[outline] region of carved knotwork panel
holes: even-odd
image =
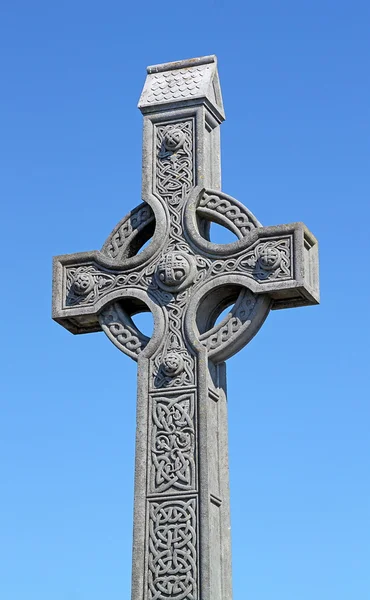
[[[162,198],[169,207],[173,206],[177,206],[182,203],[194,185],[195,173],[193,142],[194,120],[190,119],[168,124],[157,124],[155,134],[156,146],[154,187],[154,191]]]
[[[197,557],[197,502],[196,498],[165,501],[149,501],[149,529],[148,578],[148,600],[198,600],[197,583],[198,574]]]
[[[152,387],[154,389],[177,387],[187,387],[195,385],[196,379],[195,358],[190,352],[185,343],[182,326],[185,310],[190,298],[189,290],[173,295],[166,307],[168,321],[168,330],[159,350],[151,361]],[[176,368],[172,365],[176,361]]]
[[[293,237],[290,235],[283,238],[260,240],[251,245],[248,249],[238,256],[214,261],[206,276],[211,277],[215,275],[229,273],[238,273],[246,275],[261,283],[273,280],[287,280],[293,278]]]
[[[76,306],[87,306],[92,305],[109,293],[130,287],[140,287],[145,290],[152,287],[153,274],[155,270],[155,264],[151,263],[141,270],[134,270],[123,272],[118,272],[101,266],[96,264],[91,264],[80,266],[65,266],[65,308]]]
[[[187,491],[196,491],[196,436],[195,413],[195,391],[183,394],[167,395],[152,395],[150,402],[151,423],[150,442],[151,461],[150,466],[149,493],[156,494],[162,493],[171,494]]]

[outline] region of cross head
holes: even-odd
[[[132,593],[132,600],[231,600],[231,569],[225,360],[247,344],[263,324],[270,310],[318,303],[318,247],[316,239],[301,222],[263,228],[252,213],[239,201],[220,191],[220,147],[219,126],[225,118],[215,55],[149,67],[139,106],[144,116],[142,202],[120,221],[100,250],[54,257],[53,294],[53,319],[75,334],[103,331],[120,350],[138,362],[138,376]],[[215,244],[208,238],[212,221],[235,233],[235,243]],[[153,335],[149,338],[137,328],[132,317],[142,311],[151,311],[154,321]],[[219,323],[218,318],[227,306],[231,310]]]

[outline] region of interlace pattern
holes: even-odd
[[[174,500],[150,503],[149,548],[149,572],[148,582],[149,600],[197,600],[196,524],[196,498],[184,500]]]
[[[151,436],[151,445],[152,459],[150,484],[152,493],[175,493],[179,491],[195,490],[195,430],[194,426],[195,410],[193,393],[169,396],[152,397],[152,418],[153,422]]]

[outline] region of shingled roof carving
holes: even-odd
[[[219,82],[217,74],[217,68],[216,57],[210,56],[199,59],[187,60],[148,67],[148,73],[138,106],[144,113],[150,110],[149,106],[158,108],[162,104],[166,105],[174,101],[193,99],[208,102],[218,115],[220,120],[224,120],[224,112]]]

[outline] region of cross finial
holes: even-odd
[[[217,59],[215,55],[196,58],[146,67],[148,75],[138,105],[143,114],[160,110],[169,110],[174,107],[205,104],[221,124],[225,118],[217,67]]]

